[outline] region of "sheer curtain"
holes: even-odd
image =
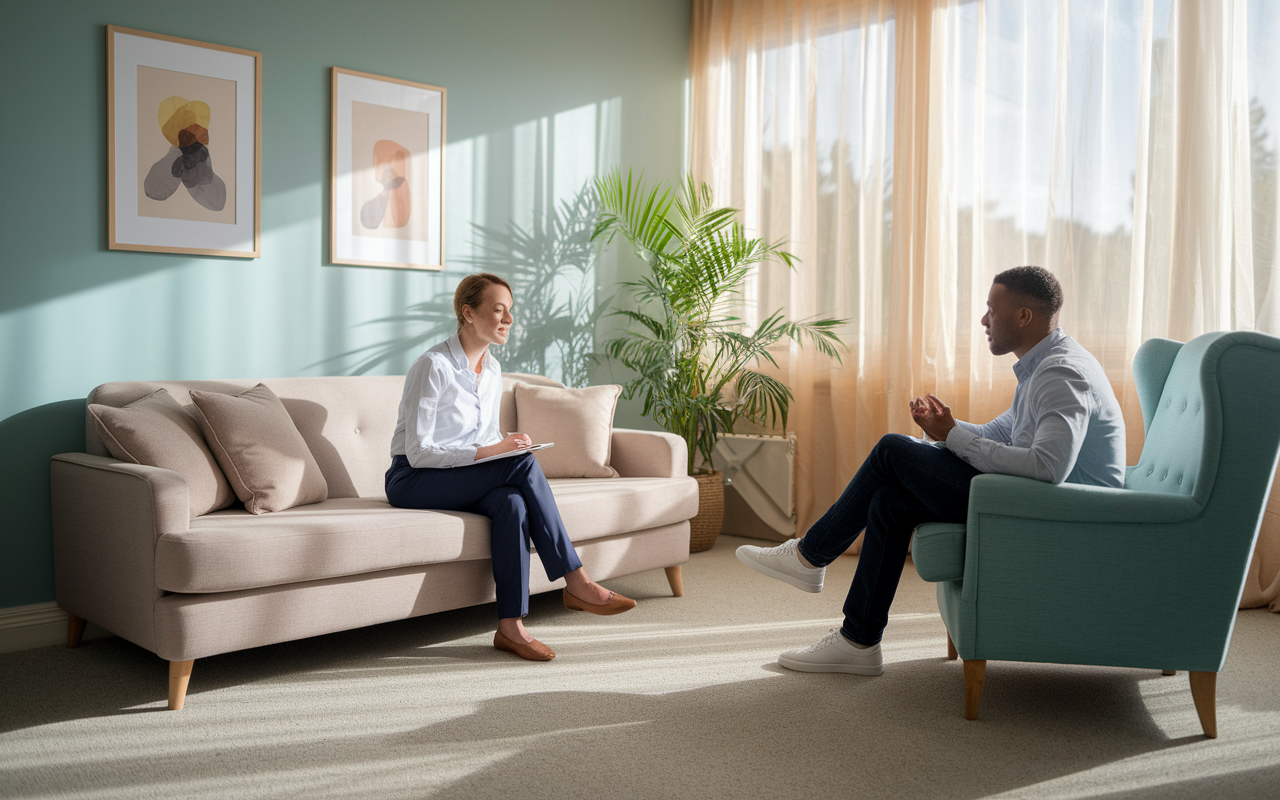
[[[1280,335],[1276,274],[1275,123],[1280,111],[1280,60],[1269,55],[1280,28],[1266,3],[1226,0],[1061,0],[1033,4],[1019,0],[694,0],[692,174],[712,186],[720,200],[744,209],[744,223],[768,239],[787,237],[803,263],[794,274],[775,266],[761,268],[744,303],[745,317],[782,308],[795,318],[831,313],[851,320],[843,334],[849,349],[842,368],[797,348],[780,354],[783,377],[796,394],[792,427],[798,434],[796,503],[802,532],[831,504],[882,432],[914,432],[905,404],[913,395],[935,391],[963,418],[983,422],[1009,406],[1014,356],[991,357],[979,324],[992,276],[1010,266],[1039,263],[1061,278],[1067,298],[1061,325],[1100,359],[1126,412],[1131,462],[1142,448],[1142,421],[1130,374],[1134,351],[1151,336],[1184,340],[1212,330],[1253,329]],[[1275,601],[1280,589],[1280,511],[1275,491],[1244,598],[1253,605]]]
[[[893,197],[895,24],[889,0],[858,2],[716,2],[694,2],[692,175],[712,186],[718,201],[740,208],[749,231],[772,240],[784,237],[802,265],[794,273],[774,265],[755,273],[740,311],[748,326],[779,307],[793,319],[832,315],[851,320],[841,335],[849,346],[842,369],[800,348],[776,353],[782,378],[795,394],[788,427],[797,433],[796,502],[801,532],[831,504],[881,433],[902,420],[889,421],[890,398],[905,405],[910,384],[897,367],[906,351],[895,352],[885,344],[894,340],[904,293],[889,253]]]
[[[1257,329],[1274,334],[1280,333],[1280,264],[1277,259],[1277,224],[1280,207],[1277,203],[1277,146],[1280,141],[1280,47],[1280,6],[1263,0],[1249,2],[1246,22],[1249,111],[1250,171],[1252,178],[1252,250]],[[1269,605],[1272,611],[1280,612],[1280,478],[1279,474],[1272,489],[1241,603],[1242,607]]]

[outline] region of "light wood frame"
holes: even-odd
[[[442,87],[337,67],[333,67],[331,75],[331,155],[329,255],[331,264],[430,270],[443,270],[445,254],[445,149],[447,138],[447,90]],[[340,138],[341,114],[339,84],[340,76],[394,84],[439,94],[440,117],[438,143],[429,132],[429,148],[437,153],[432,163],[438,163],[439,185],[428,189],[428,208],[422,211],[429,226],[434,219],[438,232],[438,238],[425,241],[426,250],[437,252],[438,257],[421,259],[360,257],[354,253],[352,244],[356,238],[373,241],[370,237],[358,237],[351,229],[351,214],[340,214],[340,191],[345,193],[349,188],[340,174],[340,141],[349,141],[350,133]],[[408,249],[409,245],[399,247],[389,244],[379,248],[387,251]],[[379,240],[387,242],[419,240]],[[351,242],[343,239],[344,234]]]
[[[108,249],[119,250],[256,258],[260,257],[261,227],[261,138],[262,54],[258,52],[115,26],[107,24],[108,202],[109,215]],[[241,218],[242,203],[251,204],[251,238],[248,220],[238,221],[228,230],[223,223],[202,223],[179,220],[176,225],[167,225],[165,221],[138,223],[139,215],[118,202],[117,192],[132,184],[136,198],[136,183],[117,182],[117,163],[117,111],[136,114],[136,106],[117,110],[118,99],[116,82],[117,40],[121,35],[216,51],[246,58],[251,61],[240,68],[252,68],[252,120],[244,124],[239,97],[248,80],[237,80],[236,215]],[[192,72],[189,63],[148,64],[173,71]],[[242,139],[248,131],[252,125],[252,154],[247,165],[243,157],[248,149]],[[174,244],[175,240],[191,240],[194,234],[193,246]],[[133,141],[119,143],[130,149],[137,142],[136,131]],[[171,241],[146,240],[149,233]],[[251,183],[251,198],[243,188]],[[136,174],[136,154],[131,151],[134,159],[132,165]],[[151,231],[137,231],[138,227],[150,227]],[[209,235],[202,242],[201,230]],[[231,242],[232,246],[222,246],[223,240]]]

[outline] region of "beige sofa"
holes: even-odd
[[[76,646],[86,619],[170,661],[169,707],[181,709],[193,660],[207,656],[489,602],[496,598],[488,554],[489,519],[474,514],[396,509],[387,504],[382,486],[404,378],[392,376],[269,379],[264,382],[282,401],[322,469],[330,491],[327,501],[256,516],[238,506],[190,518],[186,481],[177,472],[110,459],[91,418],[87,425],[87,453],[60,454],[51,460],[56,602],[71,615],[68,645]],[[688,559],[689,521],[698,511],[697,483],[685,474],[685,443],[673,434],[614,429],[610,462],[621,478],[550,480],[563,518],[587,571],[598,580],[664,567],[674,595],[682,595],[680,565]],[[189,409],[189,390],[239,393],[260,381],[110,382],[93,390],[88,402],[121,407],[162,388]],[[519,430],[512,388],[515,381],[559,385],[538,376],[507,375],[501,418],[502,430]],[[545,592],[564,584],[548,581],[534,558],[530,591]]]

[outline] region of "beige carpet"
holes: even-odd
[[[835,623],[857,561],[846,557],[829,569],[825,593],[811,596],[749,571],[732,554],[742,538],[722,537],[712,551],[694,555],[685,568],[686,597],[672,599],[661,570],[607,582],[641,603],[622,617],[601,618],[565,611],[556,594],[534,597],[528,626],[560,654],[552,663],[527,663],[492,649],[492,605],[196,661],[185,711],[165,711],[166,666],[153,655],[115,638],[0,656],[0,797],[140,797],[747,798],[943,797],[1270,798],[1280,796],[1280,691],[1277,687],[1280,617],[1262,610],[1240,612],[1226,668],[1218,681],[1219,740],[1203,740],[1184,673],[1170,679],[1151,671],[991,662],[978,722],[963,720],[961,665],[945,660],[945,640],[932,589],[908,566],[885,640],[886,674],[877,678],[789,673],[773,663],[779,651],[813,642]]]

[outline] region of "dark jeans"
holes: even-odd
[[[402,454],[394,457],[385,477],[386,495],[392,506],[403,508],[460,511],[484,515],[491,519],[491,555],[499,618],[523,617],[528,614],[530,543],[535,547],[549,579],[553,581],[582,566],[563,524],[547,481],[536,459],[527,454],[450,469],[413,468]]]
[[[915,526],[927,522],[966,522],[970,481],[980,472],[949,451],[900,434],[883,436],[834,505],[807,532],[798,544],[801,555],[816,568],[826,566],[847,550],[860,532],[866,529],[859,561],[844,607],[845,618],[841,632],[855,643],[872,646],[881,640]]]

